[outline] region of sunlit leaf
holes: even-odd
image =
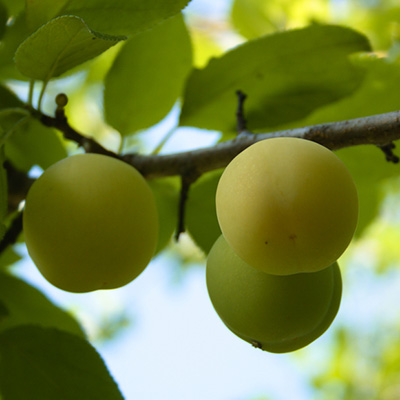
[[[4,304],[8,311],[8,315],[0,321],[0,332],[15,326],[29,324],[35,324],[47,327],[53,327],[84,337],[86,336],[78,323],[72,316],[52,303],[42,292],[21,280],[1,271],[0,276],[0,301]]]
[[[209,32],[191,27],[191,32],[190,32],[193,49],[193,65],[198,68],[202,68],[209,62],[212,57],[216,57],[222,55],[223,51],[219,43],[213,38]]]
[[[151,126],[155,124],[168,114],[182,92],[185,79],[191,67],[191,48],[190,39],[183,19],[181,15],[165,21],[154,28],[141,33],[133,37],[123,46],[107,76],[105,86],[104,104],[107,121],[122,134],[126,135]]]
[[[303,118],[317,108],[349,95],[358,88],[364,75],[361,69],[354,66],[349,59],[349,55],[358,52],[371,50],[368,41],[363,35],[348,28],[333,26],[314,25],[307,28],[279,33],[248,42],[230,51],[218,59],[213,59],[203,70],[195,70],[188,79],[180,122],[181,126],[191,126],[228,132],[235,129],[234,113],[237,106],[236,91],[240,90],[247,94],[246,109],[249,130],[263,129]]]
[[[19,46],[15,55],[15,59],[16,65],[20,72],[28,77],[46,82],[52,78],[57,77],[67,71],[97,56],[123,39],[123,37],[107,36],[96,33],[89,28],[82,19],[74,16],[64,16],[52,20],[40,28],[30,36]]]
[[[238,30],[240,34],[248,38],[255,38],[274,31],[298,27],[307,25],[313,21],[326,22],[330,16],[329,10],[332,7],[328,0],[315,0],[311,1],[307,0],[234,0],[231,11],[231,17],[234,27]]]
[[[36,400],[52,400],[56,399],[71,400],[83,399],[88,400],[122,400],[123,398],[116,384],[110,375],[102,359],[93,347],[85,340],[75,335],[53,328],[46,328],[30,325],[26,325],[7,330],[0,334],[0,388],[2,396],[8,400],[19,400],[23,399]]]
[[[145,30],[167,18],[179,13],[187,4],[191,0],[114,0],[110,2],[110,0],[67,0],[59,15],[76,15],[82,18],[88,25],[92,29],[98,32],[119,35],[128,35]]]

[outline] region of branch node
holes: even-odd
[[[391,162],[396,164],[400,161],[399,157],[394,154],[393,151],[395,149],[396,145],[392,142],[389,143],[384,145],[378,145],[377,147],[381,149],[385,155],[386,160],[387,162]]]

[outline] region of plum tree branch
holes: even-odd
[[[236,155],[257,141],[275,137],[296,137],[314,141],[332,150],[359,145],[374,145],[380,147],[385,153],[389,161],[395,161],[396,157],[390,157],[393,147],[391,142],[400,139],[400,111],[391,112],[382,114],[336,122],[315,125],[266,133],[253,134],[245,129],[234,139],[219,143],[213,146],[179,153],[163,155],[149,155],[131,154],[119,155],[106,149],[94,140],[78,132],[70,126],[63,112],[58,109],[54,118],[33,109],[33,115],[45,124],[61,131],[67,139],[73,140],[81,146],[88,152],[92,152],[104,154],[118,158],[130,164],[140,171],[147,179],[171,176],[181,176],[188,168],[200,175],[213,170],[225,167]]]
[[[400,111],[337,122],[316,125],[262,134],[253,134],[245,130],[235,138],[231,140],[219,143],[214,146],[191,151],[173,154],[152,156],[129,154],[122,156],[123,159],[136,167],[145,177],[158,177],[178,175],[184,166],[190,164],[200,175],[213,170],[224,167],[238,154],[246,148],[258,141],[274,137],[298,137],[317,142],[332,150],[336,150],[347,147],[359,145],[373,145],[385,148],[394,141],[400,139]]]

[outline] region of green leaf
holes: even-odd
[[[6,24],[9,16],[8,15],[8,11],[3,2],[0,2],[0,38],[1,40],[6,30]]]
[[[75,16],[63,16],[52,20],[40,28],[23,42],[18,48],[15,55],[16,66],[21,73],[33,79],[40,80],[47,82],[53,77],[57,77],[69,70],[95,57],[125,38],[121,37],[101,35],[89,29],[83,20]]]
[[[349,61],[349,55],[358,52],[370,50],[369,43],[363,35],[350,29],[336,26],[313,25],[307,28],[278,33],[248,42],[230,51],[218,59],[213,59],[203,70],[194,70],[188,80],[180,122],[180,126],[191,126],[228,132],[235,129],[234,113],[237,106],[236,91],[240,90],[248,95],[245,106],[249,130],[263,129],[303,118],[317,108],[348,95],[358,88],[364,75],[361,68],[356,67]]]
[[[238,31],[242,35],[247,38],[254,38],[275,31],[281,31],[291,27],[296,27],[308,25],[312,21],[317,21],[321,22],[325,21],[332,20],[330,9],[329,1],[323,0],[314,0],[311,2],[308,0],[242,0],[234,0],[231,10],[231,18],[233,25]]]
[[[7,229],[3,222],[0,222],[0,242],[3,239],[7,230]]]
[[[5,304],[4,303],[0,301],[0,325],[4,319],[8,317],[9,313],[9,311]]]
[[[399,166],[395,164],[386,162],[383,152],[374,146],[363,145],[354,147],[346,148],[335,152],[342,160],[349,170],[354,180],[357,187],[359,198],[359,220],[356,232],[356,236],[360,236],[378,214],[381,202],[383,200],[382,191],[382,187],[386,179],[399,175]]]
[[[11,16],[15,16],[19,14],[23,9],[25,5],[25,0],[2,0],[2,1],[9,11],[9,13]]]
[[[190,0],[112,0],[68,0],[63,8],[58,15],[76,15],[80,17],[95,31],[100,32],[117,35],[131,35],[138,32],[143,31],[155,25],[165,19],[178,13],[187,5]]]
[[[5,87],[1,85],[0,86],[0,111],[1,109],[12,108],[23,108],[24,104],[12,91]]]
[[[4,167],[5,158],[4,153],[4,148],[0,146],[0,240],[2,239],[5,233],[5,228],[4,221],[6,217],[8,209],[8,192],[7,175],[6,171]]]
[[[148,183],[153,192],[156,202],[158,212],[159,226],[159,237],[156,251],[156,255],[158,253],[166,247],[170,241],[173,234],[177,226],[178,207],[179,197],[179,191],[175,179],[171,178],[170,179],[162,178],[164,179],[150,180]]]
[[[25,0],[26,23],[31,31],[35,30],[40,26],[46,23],[54,17],[58,15],[63,6],[69,1],[67,0]]]
[[[5,267],[12,265],[21,260],[23,258],[15,251],[13,246],[8,246],[4,251],[0,253],[0,269],[5,269]]]
[[[24,121],[21,120],[25,117],[18,113],[12,114],[7,114],[8,109],[0,113],[0,127],[7,131],[13,128],[13,132],[7,140],[5,144],[5,152],[6,158],[10,160],[16,168],[27,172],[35,165],[39,165],[42,169],[46,169],[51,165],[67,156],[66,150],[59,136],[53,129],[46,127],[36,120],[29,117]]]
[[[21,80],[26,78],[16,69],[14,59],[15,53],[20,44],[28,37],[30,33],[25,20],[25,13],[20,13],[15,19],[12,25],[6,27],[6,29],[0,48],[0,66],[3,79],[17,79]]]
[[[165,21],[154,28],[141,33],[133,37],[123,46],[107,76],[105,83],[104,106],[107,121],[123,135],[127,135],[154,125],[166,116],[182,93],[184,82],[192,66],[191,47],[189,35],[182,17],[179,15]]]
[[[19,325],[32,324],[40,325],[46,327],[52,327],[60,329],[85,338],[85,334],[76,320],[69,314],[55,305],[40,291],[23,281],[4,272],[0,272],[0,302],[4,304],[8,311],[8,316],[0,321],[0,332]]]
[[[206,174],[199,179],[190,189],[186,207],[185,221],[186,227],[190,235],[198,246],[207,254],[221,233],[216,214],[215,197],[217,187],[222,171],[218,170]]]
[[[101,358],[94,348],[85,340],[74,335],[56,329],[25,325],[8,330],[0,334],[0,390],[3,397],[8,400],[19,400],[23,399],[36,400],[75,400],[79,399],[92,400],[121,400],[123,397]]]
[[[359,57],[356,61],[366,72],[365,78],[360,88],[350,96],[342,99],[338,102],[319,109],[308,118],[301,122],[306,125],[323,123],[362,117],[388,112],[395,111],[400,109],[400,97],[396,95],[400,90],[400,62],[391,62],[387,59],[373,56]]]

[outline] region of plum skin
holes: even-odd
[[[342,284],[340,270],[336,262],[327,268],[317,272],[296,274],[285,276],[268,274],[254,268],[243,261],[232,249],[222,235],[215,243],[208,256],[206,271],[206,280],[209,296],[213,306],[222,321],[235,335],[257,347],[269,352],[276,353],[292,352],[308,345],[322,335],[330,326],[338,312],[341,300]]]
[[[230,162],[222,175],[217,188],[216,197],[217,216],[223,234],[230,245],[239,256],[250,265],[265,272],[280,275],[286,275],[303,272],[313,272],[326,268],[337,260],[348,246],[354,234],[358,218],[358,197],[356,187],[350,174],[343,162],[330,150],[312,141],[297,138],[279,137],[257,142],[243,151]]]
[[[28,193],[23,214],[23,229],[28,252],[32,260],[46,280],[62,290],[79,293],[103,289],[111,289],[123,286],[135,279],[145,268],[153,256],[156,246],[158,234],[158,224],[157,211],[153,195],[146,181],[138,171],[124,162],[104,155],[94,154],[79,154],[64,159],[49,167],[33,184]]]

